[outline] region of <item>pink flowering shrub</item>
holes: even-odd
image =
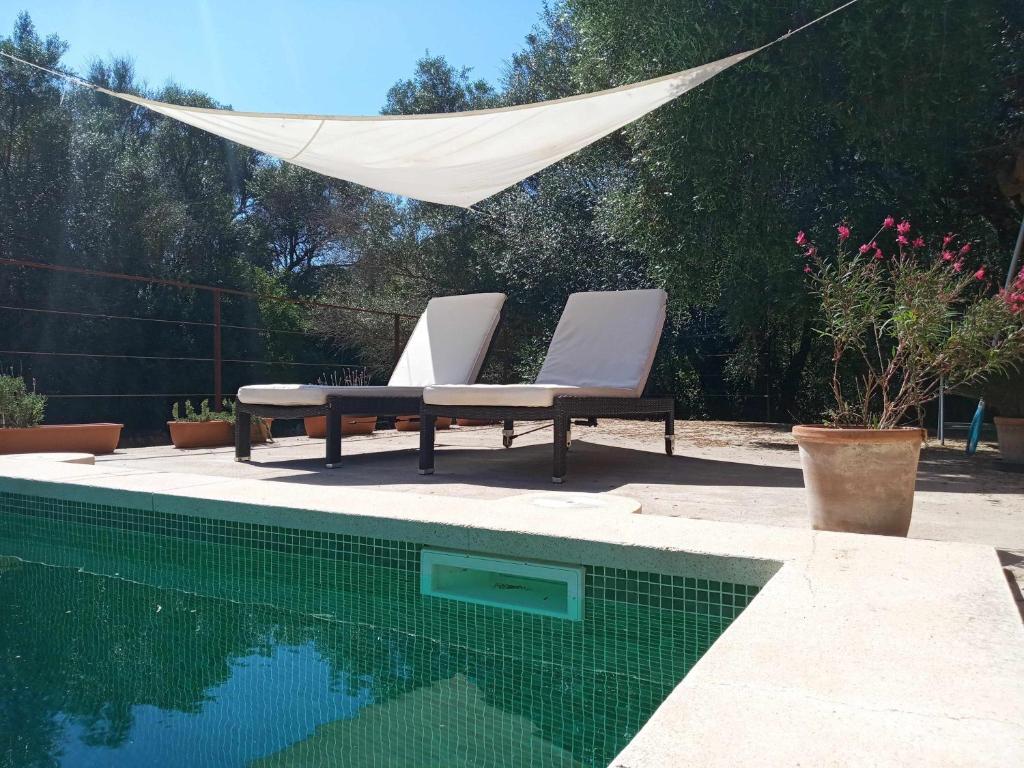
[[[1001,291],[992,283],[987,266],[974,255],[972,245],[951,232],[936,240],[914,231],[910,220],[887,216],[878,231],[858,244],[851,226],[844,222],[836,226],[835,251],[827,254],[803,231],[796,238],[811,289],[821,302],[822,318],[819,333],[833,344],[832,392],[835,403],[826,416],[828,424],[894,429],[910,415],[920,417],[924,405],[937,396],[940,378],[951,388],[967,386],[1024,365],[1024,269],[1008,290]]]

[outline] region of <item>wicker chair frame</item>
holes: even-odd
[[[423,403],[420,410],[419,474],[432,474],[434,470],[435,419],[439,416],[503,420],[504,424],[503,433],[503,446],[510,448],[515,437],[514,420],[552,420],[554,424],[552,482],[563,483],[567,472],[567,455],[571,442],[571,424],[574,419],[586,419],[592,426],[599,417],[622,419],[648,419],[661,416],[665,426],[665,453],[672,456],[674,450],[674,399],[661,397],[617,398],[556,396],[551,407],[441,405]]]
[[[418,413],[421,403],[421,397],[395,396],[336,396],[328,398],[327,404],[315,406],[278,406],[238,403],[236,407],[235,455],[236,461],[249,461],[251,457],[251,446],[250,425],[252,416],[280,419],[295,419],[313,416],[326,416],[325,467],[332,468],[339,466],[341,461],[342,433],[342,416],[391,416],[414,415]]]

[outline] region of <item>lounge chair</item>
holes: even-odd
[[[386,386],[331,386],[292,384],[274,384],[243,386],[238,390],[236,412],[235,455],[237,461],[249,461],[251,457],[250,426],[252,416],[293,419],[315,416],[327,416],[326,467],[339,465],[341,454],[341,423],[343,415],[384,416],[414,415],[419,413],[423,387],[434,384],[469,384],[475,381],[488,352],[507,297],[499,292],[435,298],[430,301],[415,327]]]
[[[672,398],[642,398],[665,321],[667,294],[659,289],[630,291],[577,293],[570,296],[550,344],[546,359],[534,384],[504,385],[435,385],[424,388],[421,415],[419,473],[433,474],[435,419],[443,416],[504,420],[503,445],[510,447],[514,438],[514,420],[554,420],[554,460],[552,481],[562,483],[566,473],[566,455],[571,439],[571,420],[578,418],[594,423],[597,417],[636,419],[663,417],[665,426],[665,451],[671,456],[674,445],[674,407]]]

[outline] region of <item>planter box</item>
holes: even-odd
[[[204,422],[171,421],[167,422],[174,448],[182,449],[220,447],[234,444],[234,424],[224,421],[212,420]],[[262,430],[254,419],[250,432],[252,443],[266,443],[269,436],[271,419],[264,419],[267,428]]]
[[[401,416],[395,417],[395,428],[397,431],[410,432],[418,432],[420,428],[420,418],[417,414],[412,416]],[[436,429],[441,430],[450,428],[452,424],[452,419],[441,417],[436,418]]]
[[[377,416],[342,416],[342,435],[370,434],[375,431]],[[326,417],[322,416],[304,417],[304,425],[307,436],[311,438],[326,439]]]
[[[0,429],[0,454],[31,453],[75,452],[97,454],[106,454],[113,453],[117,446],[123,425],[111,423],[47,425],[24,428],[8,428]]]
[[[462,427],[468,427],[489,426],[501,423],[496,420],[477,419],[457,418],[455,421],[456,425]]]

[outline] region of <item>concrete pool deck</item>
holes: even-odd
[[[485,458],[514,462],[503,474],[506,480],[484,504],[481,494],[448,495],[438,489],[472,485],[470,457],[449,449],[439,454],[438,479],[392,478],[390,493],[357,486],[354,482],[308,482],[309,477],[355,478],[344,470],[325,471],[274,466],[267,461],[283,452],[310,450],[296,441],[282,441],[253,455],[265,464],[235,466],[229,452],[208,452],[201,461],[220,470],[203,474],[172,472],[145,448],[87,466],[0,462],[0,490],[123,505],[136,508],[410,540],[459,549],[571,563],[586,562],[667,573],[688,572],[764,585],[758,596],[704,656],[612,765],[618,768],[656,768],[685,765],[717,766],[866,765],[986,766],[1024,764],[1024,630],[992,545],[818,533],[796,525],[723,522],[638,513],[625,488],[599,498],[564,494],[584,490],[570,482],[567,489],[545,488],[547,450]],[[586,468],[585,454],[600,462],[603,447],[574,445],[569,472],[584,483],[609,483]],[[368,450],[356,455],[354,439],[349,446],[353,468],[397,460]],[[511,483],[522,476],[545,492],[543,501]],[[632,448],[612,445],[614,457]],[[277,479],[248,479],[282,471]],[[759,496],[745,496],[756,511]],[[642,512],[665,501],[656,497]],[[404,468],[411,456],[398,454]]]
[[[801,528],[808,526],[798,452],[787,426],[714,422],[677,422],[676,456],[664,456],[658,424],[606,421],[593,428],[575,426],[566,482],[561,488],[550,483],[551,431],[549,426],[516,439],[513,449],[502,449],[500,427],[457,428],[438,432],[436,474],[422,477],[416,473],[417,434],[386,431],[344,439],[342,467],[330,470],[323,467],[323,441],[299,437],[278,439],[274,444],[254,446],[252,463],[235,463],[231,448],[178,450],[170,446],[123,449],[112,455],[97,457],[97,463],[143,471],[172,471],[240,479],[274,479],[303,486],[326,486],[337,490],[361,488],[482,499],[500,499],[526,491],[605,492],[640,499],[645,514]],[[1024,474],[1004,470],[992,446],[984,446],[975,457],[965,457],[962,444],[951,441],[945,449],[933,441],[923,452],[910,537],[983,544],[1024,554]],[[526,431],[542,425],[524,423],[516,427]]]

